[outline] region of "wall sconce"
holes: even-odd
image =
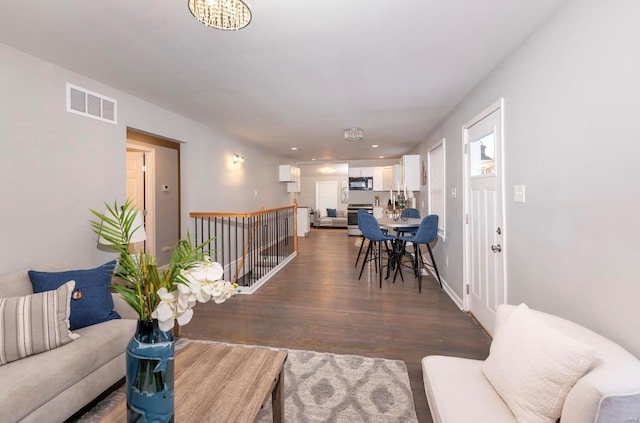
[[[236,164],[242,164],[244,161],[244,156],[241,155],[237,153],[234,153],[233,158],[233,163]]]

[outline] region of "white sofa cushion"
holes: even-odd
[[[516,423],[516,419],[507,406],[481,372],[482,361],[464,358],[441,356],[427,356],[422,359],[422,367],[425,390],[434,423],[470,422],[477,423]]]
[[[596,351],[596,358],[592,369],[577,382],[566,398],[562,414],[562,423],[581,423],[585,422],[606,423],[625,420],[640,419],[640,361],[622,347],[608,339],[576,323],[554,315],[534,310],[529,310],[540,320],[562,333],[594,347]],[[516,306],[503,304],[498,307],[495,330],[497,333],[513,312],[517,310]]]
[[[76,282],[72,280],[67,282],[55,290],[18,297],[0,298],[0,361],[0,365],[59,347],[70,342],[77,337],[69,329],[70,304],[71,296]]]
[[[591,368],[595,355],[594,348],[559,332],[546,324],[522,303],[511,315],[496,332],[490,350],[489,356],[481,367],[483,373],[519,421],[534,423],[554,423],[560,417],[565,399],[573,386]]]

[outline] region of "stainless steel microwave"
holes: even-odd
[[[349,177],[349,190],[373,190],[373,177]]]

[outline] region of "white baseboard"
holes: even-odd
[[[448,284],[441,275],[441,278],[443,289],[456,305],[459,309],[464,311],[463,306],[463,301]],[[428,273],[432,275],[436,282],[438,284],[437,274],[436,276],[435,271],[430,268],[423,268],[423,271],[427,271]]]
[[[269,272],[258,281],[254,284],[249,287],[238,287],[238,294],[247,294],[249,295],[254,293],[280,270],[290,262],[290,261],[298,255],[295,252],[292,254],[282,262],[269,271]]]

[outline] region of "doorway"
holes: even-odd
[[[318,213],[318,217],[325,217],[327,214],[327,209],[337,209],[338,199],[338,188],[337,181],[316,181],[316,212]]]
[[[504,256],[505,238],[503,188],[504,183],[503,160],[503,119],[504,113],[503,98],[464,125],[463,130],[465,182],[464,194],[465,224],[464,248],[465,256],[464,276],[465,286],[463,303],[465,307],[485,329],[488,333],[492,334],[497,306],[506,302],[507,288]]]
[[[159,266],[168,264],[171,258],[174,247],[181,235],[180,216],[181,189],[180,184],[180,143],[136,131],[131,129],[127,129],[127,196],[143,213],[147,238],[145,248],[148,253],[155,256]]]

